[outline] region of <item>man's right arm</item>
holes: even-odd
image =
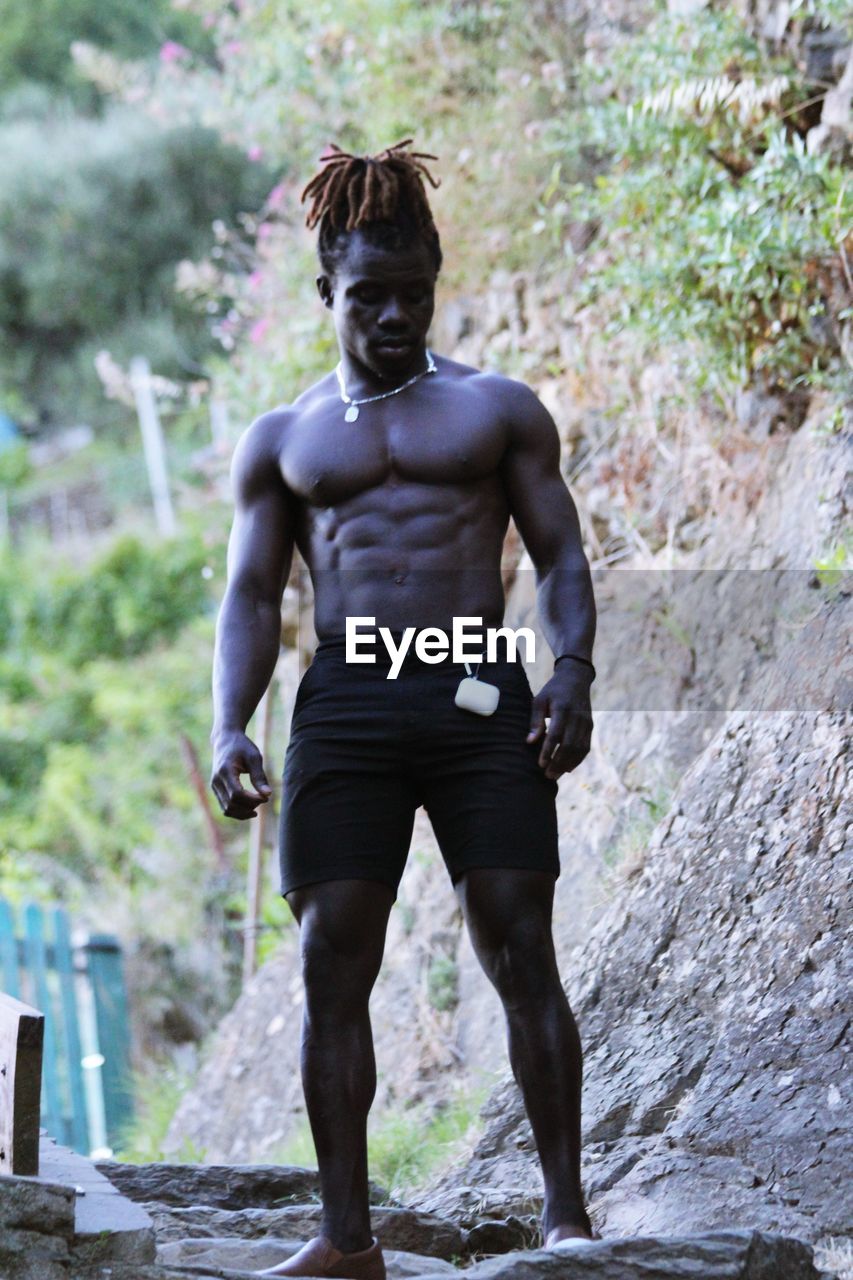
[[[258,418],[241,439],[235,451],[231,472],[236,511],[228,546],[228,584],[217,622],[213,670],[214,723],[211,738],[213,749],[212,787],[226,816],[249,820],[270,794],[259,750],[244,731],[273,675],[280,649],[281,599],[291,565],[294,541],[295,503],[282,478],[277,458],[282,426],[281,410]],[[255,791],[243,789],[239,776],[248,772]]]

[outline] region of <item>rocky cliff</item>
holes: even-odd
[[[607,1235],[687,1231],[748,1223],[786,1230],[807,1238],[850,1231],[850,1194],[842,1171],[851,1161],[848,1036],[850,1018],[849,893],[851,860],[849,604],[840,598],[805,621],[795,643],[744,704],[732,710],[680,780],[672,803],[627,882],[567,965],[571,996],[586,1047],[586,1184],[597,1223]],[[422,1202],[464,1220],[468,1205],[481,1205],[485,1187],[496,1213],[519,1212],[536,1199],[540,1185],[529,1132],[514,1084],[506,1082],[486,1106],[487,1129],[471,1161]]]

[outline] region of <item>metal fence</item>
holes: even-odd
[[[73,945],[68,917],[62,909],[46,910],[38,904],[27,904],[22,911],[19,932],[12,906],[0,898],[0,972],[3,990],[42,1011],[45,1017],[41,1112],[41,1123],[55,1139],[83,1154],[105,1155],[114,1151],[133,1112],[130,1067],[130,1032],[120,943],[109,934],[92,934]]]

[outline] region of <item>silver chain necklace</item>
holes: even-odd
[[[426,376],[438,370],[431,352],[426,349],[427,367],[423,370],[398,387],[387,392],[360,399],[352,399],[347,393],[341,363],[337,365],[335,372],[340,390],[340,397],[343,403],[348,406],[344,416],[345,421],[354,422],[359,418],[359,406],[382,400],[398,394]]]

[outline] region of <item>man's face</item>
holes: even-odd
[[[423,366],[425,344],[434,309],[436,272],[428,247],[419,240],[409,248],[387,249],[372,245],[358,231],[352,234],[345,256],[334,277],[319,276],[317,282],[322,299],[333,313],[340,348],[380,377],[395,379]]]

